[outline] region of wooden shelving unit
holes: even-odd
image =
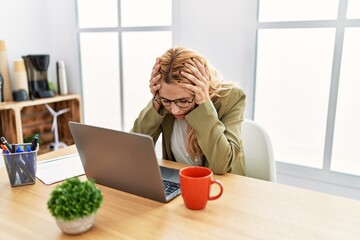
[[[47,148],[49,143],[54,142],[54,135],[51,130],[53,118],[49,111],[46,108],[44,104],[48,104],[50,106],[56,111],[67,108],[71,110],[58,117],[59,140],[69,145],[74,144],[68,125],[68,121],[82,122],[82,114],[81,97],[78,95],[59,95],[54,97],[18,102],[4,102],[0,103],[0,121],[1,125],[0,130],[0,136],[4,136],[10,143],[21,143],[28,142],[27,139],[31,139],[35,134],[39,134],[40,144],[40,154],[49,151]]]

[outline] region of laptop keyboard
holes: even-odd
[[[169,195],[174,192],[180,188],[180,183],[173,182],[168,180],[163,179],[163,184],[166,196],[167,195]]]

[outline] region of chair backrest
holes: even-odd
[[[255,178],[269,181],[276,182],[276,170],[272,145],[270,138],[268,134],[263,127],[254,121],[249,119],[244,119],[242,124],[241,135],[245,158],[247,176]]]

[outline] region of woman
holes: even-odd
[[[152,136],[155,143],[162,132],[163,158],[191,165],[200,165],[208,167],[216,174],[222,174],[229,172],[245,176],[245,165],[242,144],[240,137],[241,125],[245,104],[245,93],[233,84],[224,82],[219,73],[208,63],[206,59],[197,53],[188,49],[179,47],[170,49],[157,59],[152,71],[149,85],[153,98],[141,112],[135,121],[132,131]]]

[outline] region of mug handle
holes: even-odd
[[[217,199],[222,195],[223,191],[223,187],[222,183],[218,180],[211,180],[210,185],[215,184],[217,184],[219,186],[220,190],[220,191],[217,195],[213,196],[210,196],[210,192],[209,191],[209,196],[208,200],[213,200]]]

